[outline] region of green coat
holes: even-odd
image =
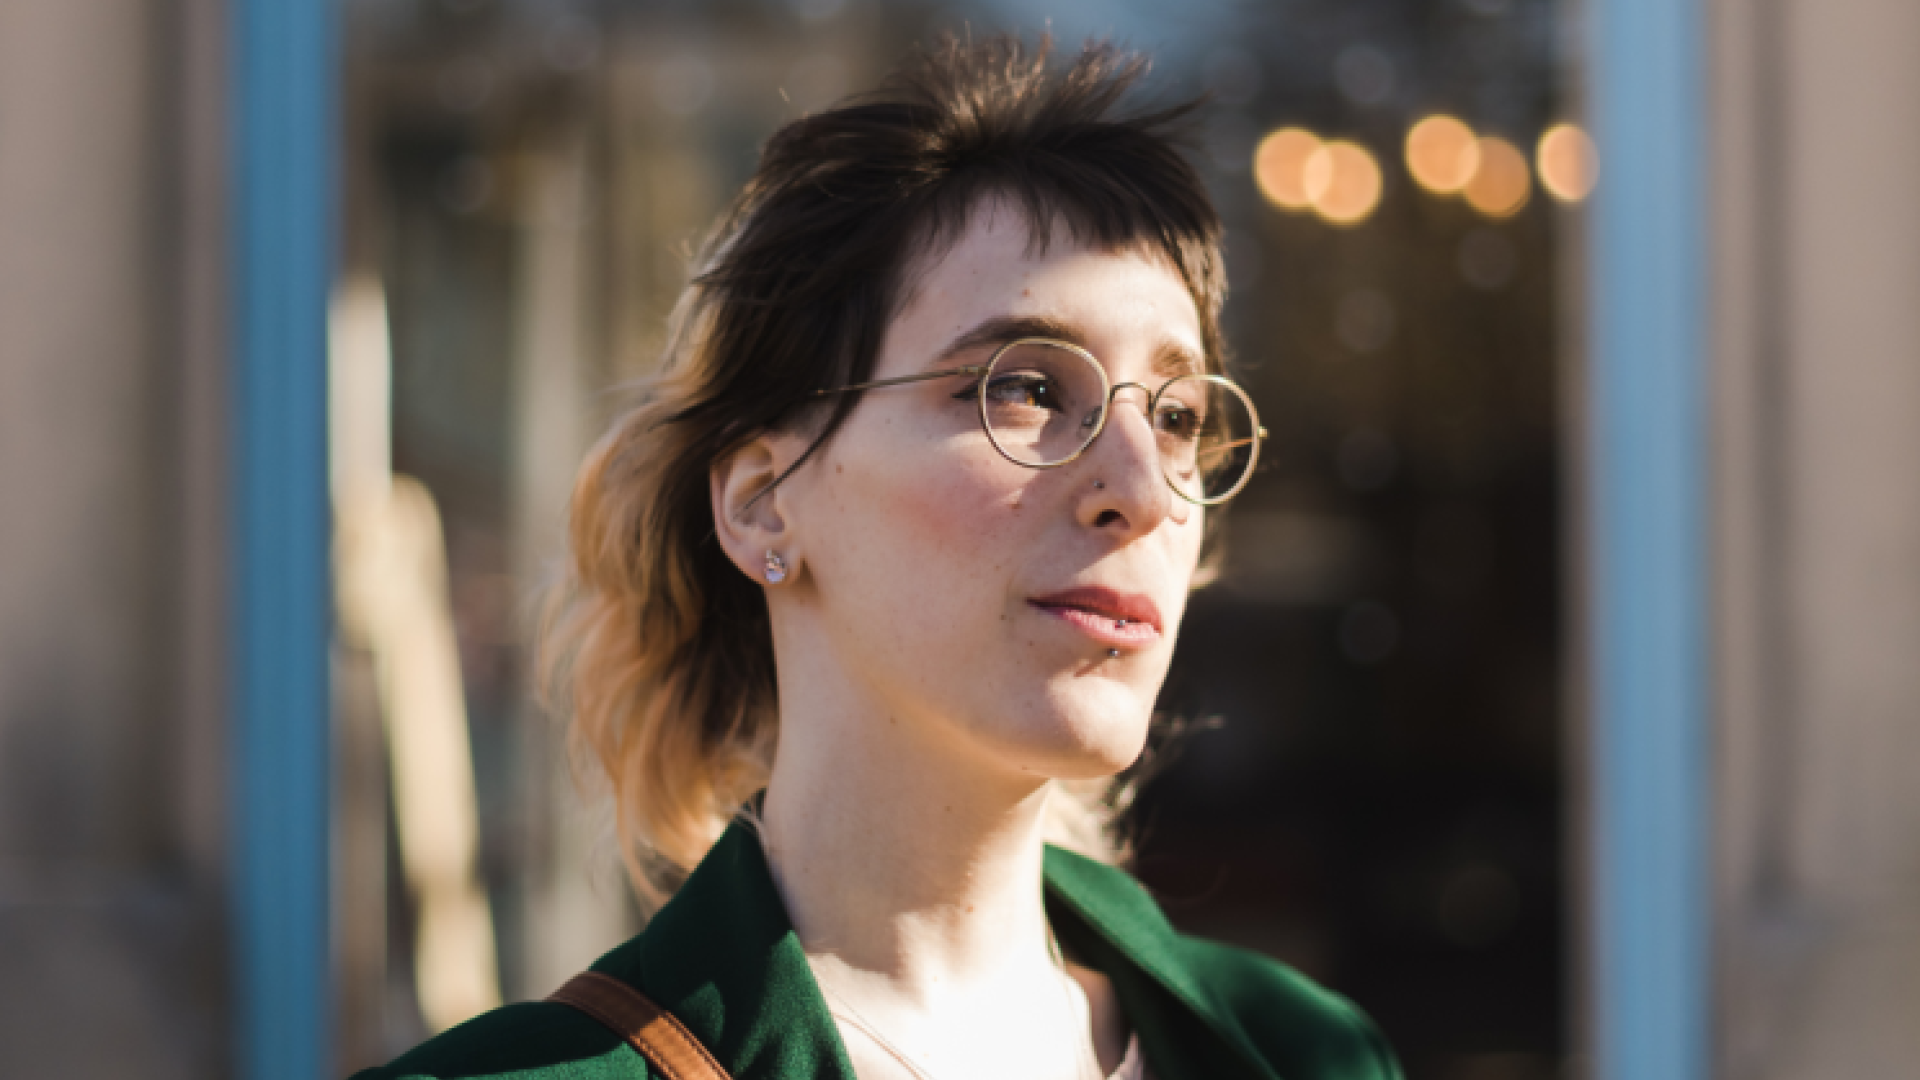
[[[1177,933],[1142,887],[1127,872],[1051,847],[1044,857],[1049,918],[1066,952],[1109,977],[1156,1080],[1401,1080],[1398,1065],[1376,1028],[1353,1005],[1272,959]],[[737,1080],[855,1080],[844,1049],[750,828],[735,824],[642,933],[600,958],[592,969],[628,981],[676,1016]],[[362,1071],[354,1080],[485,1078],[492,1080],[637,1080],[655,1075],[626,1041],[566,1004],[534,1002],[506,1005],[437,1036],[384,1067]]]

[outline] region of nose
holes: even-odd
[[[1158,446],[1148,415],[1152,394],[1137,383],[1122,383],[1112,387],[1106,423],[1079,463],[1086,467],[1077,471],[1082,477],[1090,474],[1098,483],[1087,483],[1078,512],[1083,525],[1116,531],[1130,537],[1147,534],[1175,513],[1174,496],[1165,479]],[[1122,394],[1139,392],[1140,409],[1115,408]]]

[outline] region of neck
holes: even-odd
[[[1035,776],[1012,777],[968,766],[966,752],[925,737],[925,726],[857,710],[796,716],[783,710],[783,738],[763,809],[768,861],[802,945],[820,966],[852,982],[884,980],[886,989],[924,1006],[1050,962],[1042,899],[1042,824],[1050,785]]]
[[[875,698],[819,645],[822,634],[782,634],[783,621],[774,619],[783,675],[780,682],[781,738],[762,810],[762,837],[773,879],[814,973],[832,1006],[860,1077],[1000,1075],[1019,1080],[1084,1077],[1097,1068],[1088,1051],[1088,1020],[1101,1074],[1117,1065],[1124,1050],[1125,1023],[1104,978],[1077,971],[1085,996],[1056,967],[1042,900],[1043,825],[1052,786],[1041,772],[1008,766],[1019,754],[990,751],[946,718]],[[859,1034],[848,1035],[848,1016],[860,1016]]]

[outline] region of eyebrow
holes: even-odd
[[[1170,379],[1183,375],[1204,373],[1207,367],[1201,356],[1185,345],[1168,341],[1155,350],[1151,363],[1151,369],[1157,376]]]
[[[997,346],[1025,338],[1048,338],[1087,348],[1087,335],[1072,323],[1046,316],[995,316],[982,321],[953,339],[929,364],[930,368],[949,366],[966,353],[987,346]],[[1154,350],[1150,368],[1158,377],[1169,378],[1202,372],[1207,368],[1201,356],[1190,348],[1177,342],[1167,341]]]
[[[1049,338],[1085,347],[1085,335],[1071,324],[1045,316],[995,316],[982,321],[956,337],[938,353],[929,366],[936,367],[949,365],[963,354],[987,346],[997,346],[1025,338]]]

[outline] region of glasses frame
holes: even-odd
[[[1008,351],[1024,345],[1039,345],[1063,349],[1082,357],[1098,372],[1105,390],[1104,403],[1095,429],[1072,454],[1054,463],[1035,463],[1016,458],[1001,445],[987,418],[987,394],[976,394],[977,410],[981,428],[996,452],[1013,464],[1032,469],[1055,469],[1078,461],[1103,433],[1118,393],[1125,388],[1137,388],[1149,394],[1146,415],[1151,419],[1167,389],[1177,382],[1199,379],[1226,387],[1243,402],[1253,423],[1254,435],[1248,440],[1227,444],[1229,448],[1250,442],[1253,448],[1244,473],[1230,491],[1210,498],[1194,498],[1182,490],[1167,473],[1163,463],[1162,478],[1181,499],[1198,506],[1218,506],[1239,494],[1250,480],[1258,464],[1261,446],[1269,433],[1260,423],[1257,408],[1241,386],[1227,377],[1208,373],[1196,373],[1173,376],[1155,390],[1136,382],[1110,383],[1104,366],[1090,351],[1069,342],[1046,338],[1029,337],[1009,341],[999,346],[985,364],[970,365],[813,391],[812,397],[822,397],[959,376],[985,376]]]

